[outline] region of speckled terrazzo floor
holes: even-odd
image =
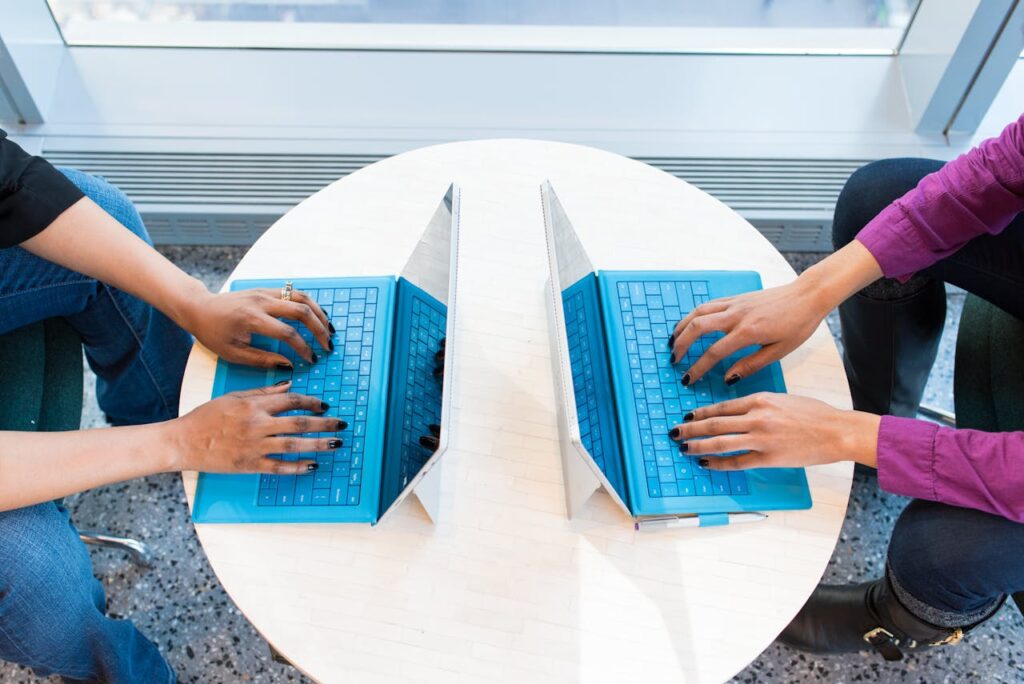
[[[266,643],[233,605],[211,570],[193,532],[178,476],[161,475],[90,491],[70,499],[74,520],[82,528],[136,536],[149,542],[156,558],[153,569],[139,570],[117,552],[93,550],[94,569],[107,588],[111,614],[131,618],[165,653],[183,682],[306,682],[305,678],[289,666],[271,661]],[[865,654],[815,659],[781,646],[772,646],[733,680],[746,683],[875,682],[935,683],[940,682],[1024,682],[1024,618],[1009,605],[960,646],[910,658],[900,665],[887,665],[879,658]],[[881,573],[888,536],[905,500],[879,491],[872,476],[857,475],[842,534],[824,579],[837,583],[874,578]],[[171,247],[161,250],[189,272],[202,278],[212,288],[218,287],[245,251],[238,248],[195,248]],[[926,403],[952,410],[953,346],[963,295],[950,291],[946,333],[926,393]],[[49,682],[20,667],[0,663],[0,682]],[[104,424],[87,378],[85,428]],[[821,255],[787,254],[794,267],[801,270]],[[834,334],[839,330],[834,315],[829,322]]]

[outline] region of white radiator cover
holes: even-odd
[[[42,155],[58,166],[68,166],[102,176],[126,192],[139,208],[156,243],[167,244],[250,244],[286,210],[333,181],[389,155],[365,154],[263,154],[117,151],[105,152],[43,148]],[[849,175],[869,159],[817,159],[638,157],[642,161],[689,182],[716,197],[746,217],[782,251],[830,251],[831,218],[837,196]]]

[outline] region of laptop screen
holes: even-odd
[[[453,184],[442,200],[399,277],[395,321],[380,509],[381,519],[415,489],[447,448],[450,405],[452,338],[457,263],[459,191]],[[421,503],[428,494],[417,489]]]
[[[446,342],[447,307],[442,303],[402,277],[398,282],[396,318],[388,404],[387,431],[384,448],[381,510],[387,510],[410,483],[440,446],[443,377]]]

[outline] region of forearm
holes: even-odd
[[[878,461],[878,439],[881,417],[871,413],[850,410],[840,412],[840,417],[831,428],[831,433],[824,442],[830,444],[835,454],[843,460],[848,460],[876,469]]]
[[[208,294],[204,285],[182,271],[142,240],[125,228],[91,200],[83,198],[71,206],[43,231],[21,244],[23,248],[43,258],[89,276],[145,300],[188,330],[187,315],[196,300]]]
[[[878,263],[866,247],[857,241],[853,241],[805,271],[798,277],[797,282],[823,316],[855,293],[882,277],[882,272]]]
[[[0,512],[52,500],[95,487],[177,469],[178,455],[168,428],[173,422],[149,425],[63,432],[0,432]]]

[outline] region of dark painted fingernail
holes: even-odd
[[[319,358],[317,354],[312,352],[311,353],[311,360],[314,364],[318,362]]]
[[[440,425],[434,424],[429,424],[428,428],[432,434],[436,437],[440,437],[440,432],[441,430]]]
[[[445,350],[443,349],[437,352],[436,352],[434,356],[435,360],[442,361],[444,360],[445,354]]]
[[[439,366],[434,369],[433,374],[434,377],[438,378],[442,376],[444,371],[444,367],[443,366]]]
[[[673,351],[673,353],[670,358],[670,364],[675,365],[678,361],[675,353]]]
[[[328,328],[330,332],[332,335],[336,333],[336,329],[334,325],[329,320],[328,324]]]
[[[709,459],[705,458],[701,458],[698,462],[701,467],[707,467],[709,464]]]
[[[690,374],[687,372],[682,376],[681,383],[683,386],[687,386],[690,384],[691,378]]]
[[[674,346],[675,334],[671,334],[669,340],[669,347]]]
[[[725,384],[731,386],[738,382],[742,378],[738,373],[731,374],[725,381]]]
[[[428,435],[424,435],[419,438],[419,443],[424,447],[432,450],[436,450],[439,446],[439,442],[438,438]]]
[[[446,338],[441,338],[439,342],[440,349],[444,349],[446,345]]]
[[[684,442],[680,443],[679,448],[681,452],[687,452],[688,450],[688,443]]]
[[[330,351],[334,351],[335,347],[333,340],[328,340],[328,350]]]
[[[669,432],[669,434],[670,438],[674,439],[678,439],[680,435],[680,431],[678,427],[673,427]]]
[[[343,420],[338,420],[337,423],[336,431],[341,431],[345,430],[348,426],[347,422]]]
[[[306,470],[309,471],[314,471],[318,469],[320,464],[316,463],[310,463],[309,465],[308,463]]]
[[[322,401],[320,402],[319,413],[323,413],[330,409],[330,405],[326,402]]]
[[[332,439],[328,441],[328,449],[336,449],[341,447],[343,443],[341,439]]]
[[[282,370],[293,370],[292,364],[283,362],[276,363],[276,368]]]
[[[686,422],[690,421],[694,419],[694,413],[692,412],[687,412],[683,418],[684,422]]]
[[[290,380],[286,379],[282,380],[280,380],[275,383],[274,382],[274,386],[282,386],[287,384],[291,382]]]

